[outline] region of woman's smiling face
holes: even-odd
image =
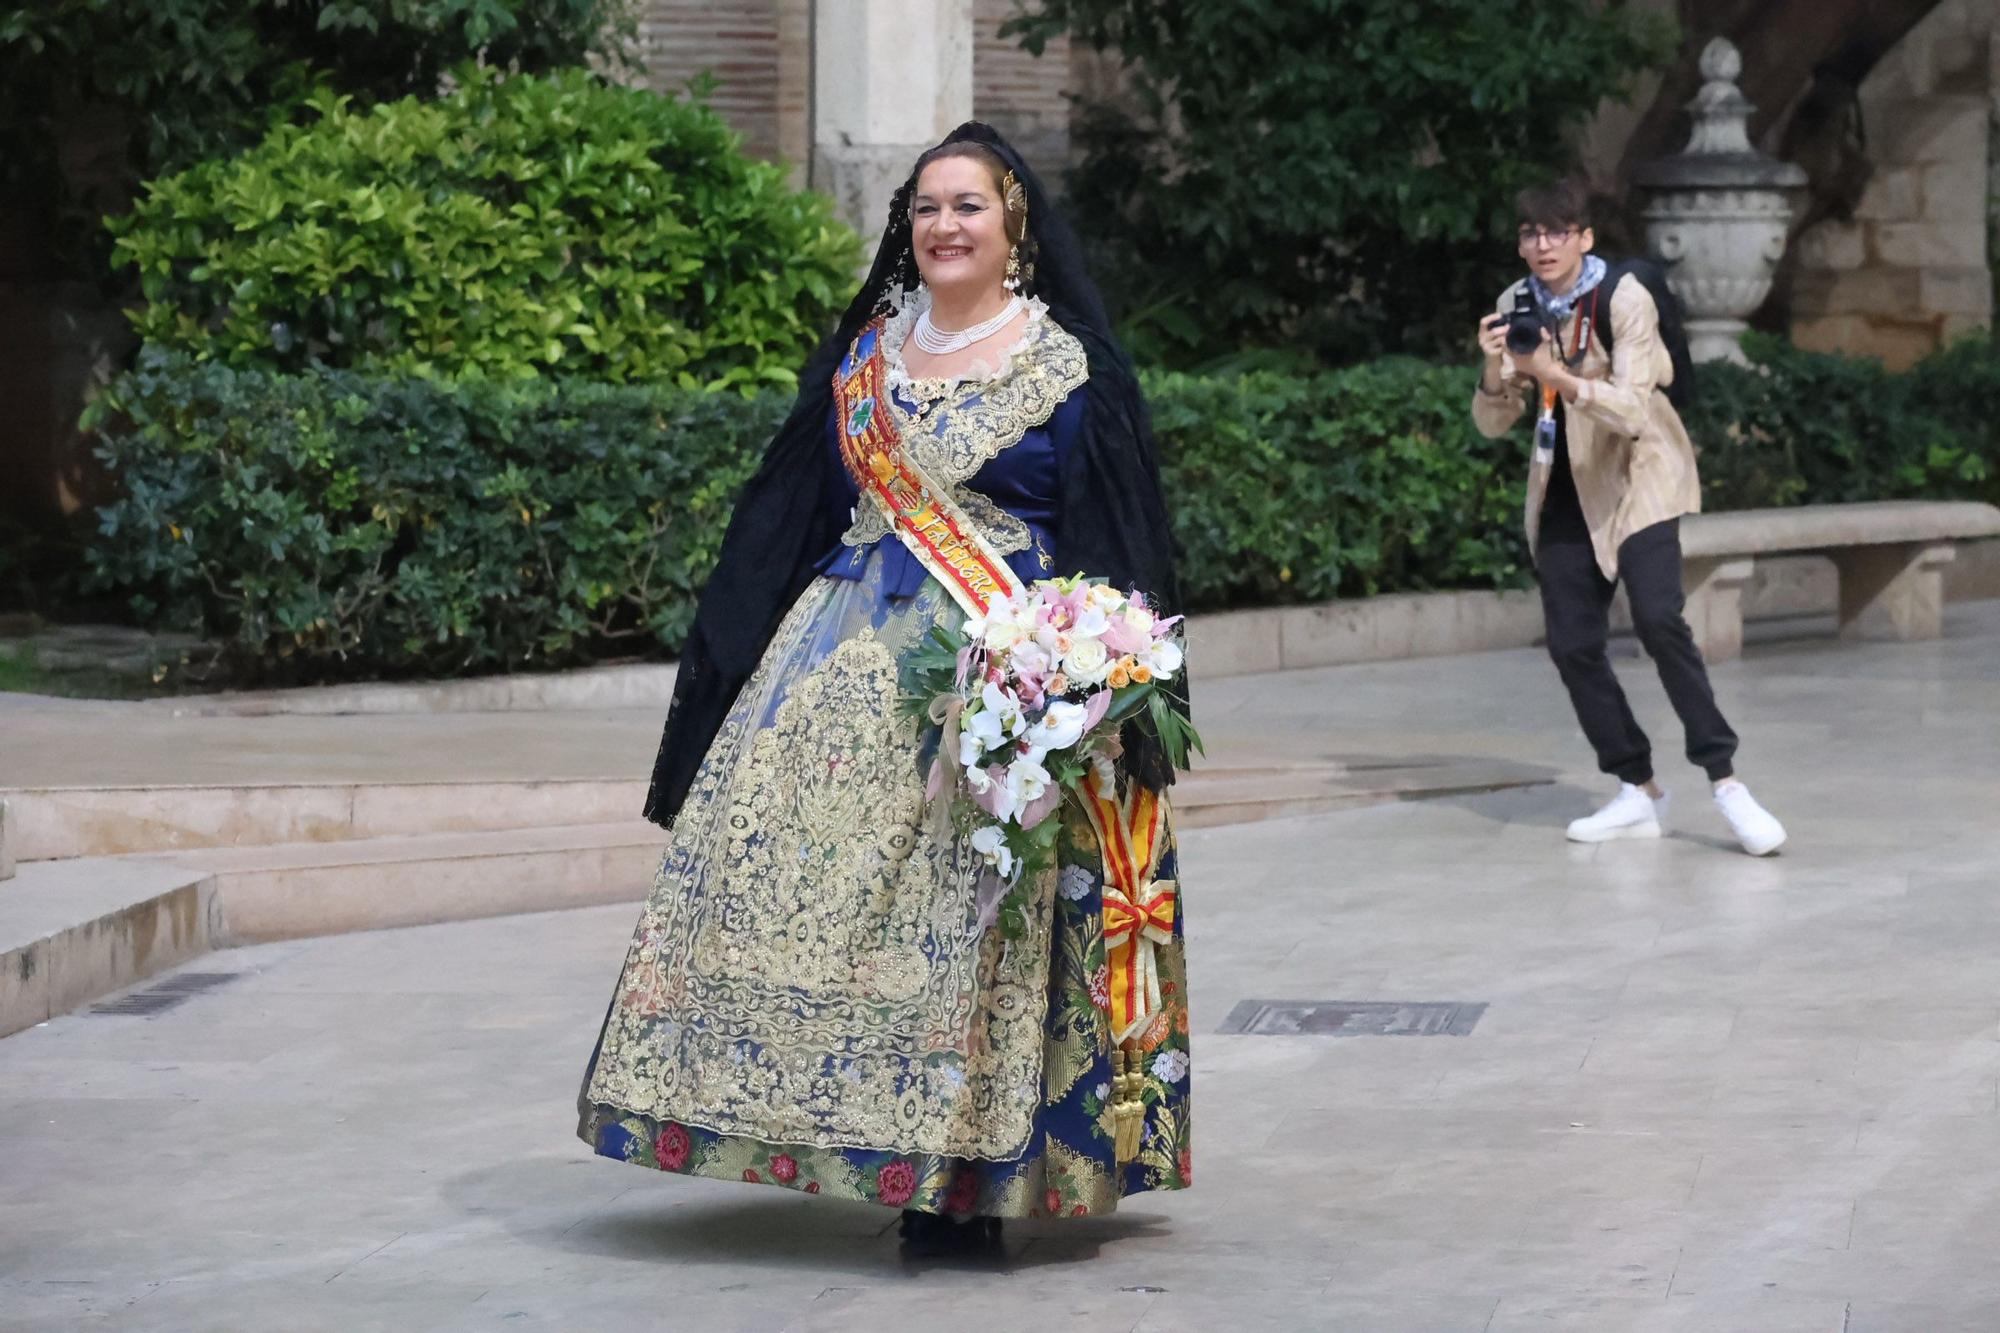
[[[944,290],[973,294],[999,288],[1004,280],[1010,248],[1000,184],[985,165],[971,157],[951,156],[932,161],[920,174],[911,207],[912,241],[919,273],[933,291]]]

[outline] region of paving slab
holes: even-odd
[[[2000,1326],[2000,1290],[1988,1244],[2000,1210],[2000,998],[1989,989],[2000,922],[1981,886],[2000,864],[2000,607],[1954,606],[1936,644],[1764,643],[1714,675],[1723,706],[1744,736],[1743,772],[1793,831],[1783,854],[1758,862],[1729,849],[1644,662],[1618,664],[1681,799],[1671,835],[1655,843],[1568,847],[1562,823],[1602,795],[1547,660],[1532,652],[1298,672],[1221,702],[1239,735],[1284,734],[1298,757],[1472,756],[1554,768],[1543,785],[1185,832],[1183,843],[1197,1077],[1196,1187],[1083,1222],[1010,1226],[1005,1253],[982,1264],[904,1264],[884,1210],[635,1170],[592,1158],[571,1136],[575,1090],[635,915],[629,904],[298,941],[213,953],[193,966],[236,974],[150,1017],[72,1013],[0,1042],[0,1329],[874,1329],[929,1319],[962,1329],[1714,1330],[1987,1331]],[[1463,1036],[1281,1037],[1216,1032],[1244,999],[1454,1001],[1488,1005]]]

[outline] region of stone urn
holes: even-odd
[[[1706,46],[1699,64],[1705,83],[1688,107],[1694,123],[1690,141],[1679,154],[1644,164],[1635,172],[1634,183],[1652,198],[1644,212],[1649,248],[1668,265],[1668,283],[1684,307],[1692,360],[1746,360],[1738,342],[1748,318],[1765,300],[1787,243],[1793,196],[1808,182],[1804,170],[1758,151],[1749,140],[1746,123],[1754,108],[1737,85],[1742,67],[1740,52],[1720,36]]]

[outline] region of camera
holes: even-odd
[[[1550,323],[1527,285],[1523,284],[1517,295],[1513,310],[1504,317],[1506,321],[1506,348],[1515,358],[1525,358],[1532,355],[1541,345],[1543,331]]]

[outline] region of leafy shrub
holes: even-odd
[[[2000,351],[1984,340],[1965,340],[1900,375],[1886,372],[1877,361],[1803,351],[1780,339],[1753,334],[1746,345],[1753,362],[1748,368],[1716,363],[1699,368],[1701,388],[1686,424],[1699,447],[1705,503],[1714,508],[1747,508],[1905,498],[2000,498],[2000,438],[1992,424],[2000,419]]]
[[[278,126],[256,148],[152,183],[132,214],[115,222],[118,260],[137,269],[145,299],[133,320],[148,343],[242,366],[292,372],[316,364],[396,375],[514,377],[553,372],[612,381],[669,380],[688,386],[786,384],[850,288],[859,245],[822,196],[791,190],[781,167],[749,158],[721,118],[703,104],[607,84],[578,69],[543,78],[503,78],[467,67],[455,92],[431,101],[407,98],[363,111],[328,93],[315,94],[316,124]]]
[[[614,656],[666,656],[680,646],[735,496],[790,403],[782,390],[748,396],[564,380],[431,382],[320,369],[299,376],[240,370],[152,352],[99,403],[100,455],[122,475],[126,495],[102,509],[89,563],[100,586],[127,594],[142,619],[220,642],[236,675],[298,680],[559,667]],[[1390,360],[1315,376],[1146,374],[1189,602],[1198,609],[1318,600],[1386,591],[1515,585],[1527,579],[1520,516],[1527,431],[1489,442],[1468,419],[1474,369]],[[2000,351],[1967,343],[1899,377],[1866,363],[1757,343],[1757,368],[1704,367],[1702,407],[1689,423],[1701,445],[1707,506],[1716,509],[1905,496],[1994,498],[2000,467]]]
[[[1161,448],[1165,482],[1183,557],[1184,595],[1194,609],[1318,600],[1388,591],[1517,583],[1527,560],[1519,523],[1522,447],[1517,440],[1488,440],[1473,429],[1468,412],[1472,379],[1463,369],[1393,359],[1309,377],[1260,372],[1233,377],[1150,374],[1144,384]]]
[[[225,666],[239,677],[304,680],[383,675],[450,675],[570,665],[611,656],[655,655],[678,646],[715,557],[731,502],[789,404],[782,392],[757,397],[559,381],[445,383],[323,370],[289,377],[148,353],[100,399],[101,454],[122,476],[125,495],[101,509],[90,569],[98,583],[127,591],[146,622],[190,628],[225,646]]]

